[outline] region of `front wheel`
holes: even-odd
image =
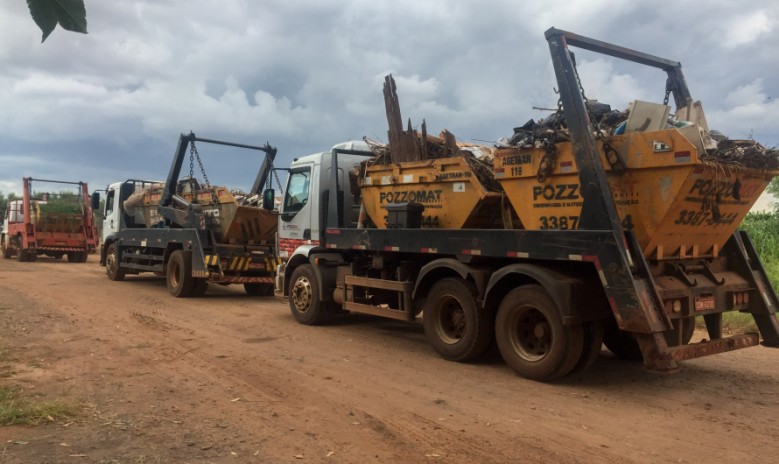
[[[168,289],[173,296],[179,298],[191,297],[194,289],[195,280],[192,275],[192,268],[191,251],[175,250],[170,256],[167,266],[166,278]]]
[[[313,268],[309,263],[298,267],[293,271],[290,282],[289,303],[292,314],[299,323],[307,325],[320,325],[325,323],[329,317],[328,306],[326,303],[320,300],[318,282],[316,275]]]
[[[443,358],[453,361],[465,361],[480,356],[487,348],[492,340],[493,332],[493,319],[488,315],[486,310],[480,309],[476,301],[477,290],[471,282],[456,278],[445,278],[434,284],[427,298],[428,304],[423,311],[423,322],[426,336],[434,348]]]
[[[557,379],[570,373],[581,358],[584,344],[584,335],[582,325],[564,326],[559,311],[548,293],[540,285],[527,285],[510,291],[503,299],[498,309],[495,326],[496,340],[500,352],[505,362],[520,376],[534,380],[549,381]]]
[[[119,264],[119,253],[117,245],[114,243],[110,243],[106,252],[106,273],[109,279],[113,281],[120,281],[124,279],[126,273],[124,268],[121,268]]]

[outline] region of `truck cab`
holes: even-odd
[[[367,143],[360,141],[350,141],[333,146],[331,150],[297,158],[292,162],[280,210],[278,235],[279,239],[279,257],[285,259],[290,258],[295,249],[302,245],[318,246],[322,238],[324,219],[328,214],[331,202],[329,197],[330,185],[337,181],[339,211],[338,226],[345,226],[345,221],[355,223],[360,209],[359,197],[349,194],[350,188],[349,169],[373,155]],[[334,173],[331,167],[334,152],[338,152],[338,167]]]
[[[113,241],[115,236],[119,230],[128,227],[144,227],[143,222],[137,223],[134,217],[123,212],[123,203],[133,194],[153,185],[161,185],[161,181],[141,180],[129,179],[123,182],[116,182],[109,185],[106,189],[105,200],[103,208],[103,220],[101,236],[101,243],[104,244]],[[93,208],[97,209],[99,202],[99,197],[93,197]],[[101,263],[105,258],[101,252]]]

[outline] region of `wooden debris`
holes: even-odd
[[[400,111],[395,82],[391,75],[385,77],[384,91],[385,105],[389,129],[388,130],[388,138],[391,149],[390,157],[392,162],[395,163],[406,161],[418,161],[423,159],[419,146],[416,142],[416,131],[412,130],[410,118],[408,122],[408,131],[403,131],[402,124],[402,119]]]

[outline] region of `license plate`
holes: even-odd
[[[707,311],[715,309],[715,300],[713,295],[711,296],[707,296],[699,297],[695,298],[695,311]]]

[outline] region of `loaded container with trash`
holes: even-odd
[[[778,171],[776,152],[749,140],[713,139],[706,126],[700,103],[695,103],[697,123],[667,118],[671,107],[635,101],[625,120],[612,118],[619,135],[609,135],[609,128],[601,129],[600,160],[623,229],[634,233],[646,259],[659,259],[717,257],[725,244]],[[524,226],[529,229],[578,229],[583,202],[572,141],[567,140],[567,129],[542,121],[517,129],[514,138],[516,145],[498,148],[495,154],[495,175]],[[619,161],[612,167],[606,155],[607,149]],[[633,119],[641,119],[640,129],[633,123]],[[689,113],[684,109],[677,112],[677,116]]]
[[[90,207],[88,187],[85,182],[77,182],[37,179],[26,177],[23,180],[23,194],[21,200],[12,200],[8,204],[4,219],[4,226],[0,240],[3,256],[7,259],[15,256],[19,261],[36,261],[38,256],[48,256],[57,259],[67,256],[68,262],[79,263],[87,262],[88,254],[95,252],[97,237],[92,208]],[[32,189],[34,184],[56,184],[63,189],[57,192],[37,192]]]
[[[167,180],[163,182],[129,180],[109,185],[106,195],[101,262],[110,280],[123,280],[126,275],[150,271],[165,276],[169,290],[176,297],[202,296],[210,283],[223,285],[242,284],[249,295],[273,295],[273,272],[278,262],[275,250],[275,242],[278,214],[274,209],[275,196],[271,190],[266,198],[260,198],[259,191],[268,184],[276,149],[267,144],[261,147],[199,138],[191,133],[181,135]],[[210,143],[263,151],[265,157],[250,193],[231,191],[226,187],[210,185],[195,142]],[[190,175],[181,179],[181,169],[187,153],[189,147]],[[195,178],[193,170],[195,160],[200,167],[202,180]],[[97,195],[92,203],[99,204]]]
[[[747,234],[737,230],[738,223],[777,172],[777,153],[751,141],[729,140],[708,129],[701,105],[691,98],[679,63],[552,28],[546,32],[560,96],[559,110],[542,121],[530,121],[484,156],[475,157],[446,131],[438,139],[428,136],[424,121],[418,130],[403,127],[394,80],[386,77],[384,93],[389,128],[386,146],[366,141],[335,145],[330,151],[299,157],[292,162],[278,229],[280,254],[286,261],[277,269],[277,288],[288,296],[291,313],[301,324],[321,325],[342,312],[355,312],[409,321],[421,318],[428,341],[443,358],[461,362],[481,356],[494,342],[507,365],[524,378],[547,381],[583,371],[599,358],[603,344],[620,358],[641,360],[650,371],[670,373],[679,370],[681,361],[753,346],[779,347],[779,302]],[[617,111],[585,97],[570,46],[664,70],[667,93],[663,103],[634,102],[628,111]],[[724,334],[723,315],[729,312],[750,313],[759,332]],[[668,103],[672,96],[676,108],[672,116]],[[698,321],[706,331],[694,336]],[[421,210],[420,221],[407,219]],[[294,203],[293,196],[309,200]]]

